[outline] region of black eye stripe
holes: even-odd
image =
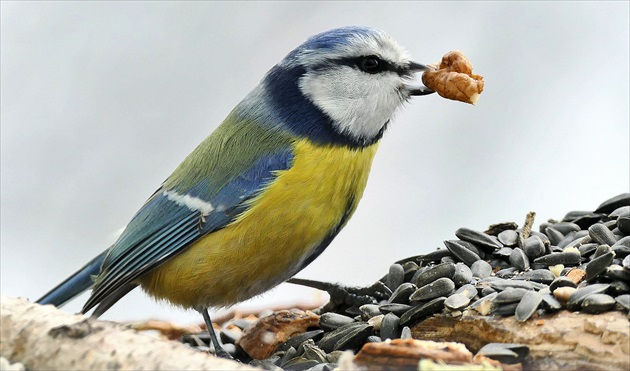
[[[332,59],[316,66],[312,66],[308,69],[316,70],[320,70],[337,66],[347,66],[359,69],[359,64],[363,59],[367,57],[372,57],[369,55],[365,56]],[[406,75],[410,75],[409,69],[402,67],[396,66],[392,63],[386,60],[379,58],[381,65],[381,72],[387,71],[396,73],[402,76]]]

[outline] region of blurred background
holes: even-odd
[[[275,63],[311,35],[342,25],[368,25],[385,30],[404,46],[416,62],[435,63],[449,50],[461,49],[473,63],[475,73],[485,76],[486,87],[476,107],[437,96],[416,97],[396,116],[380,147],[364,197],[353,219],[322,255],[297,276],[367,286],[385,274],[393,261],[433,250],[462,226],[483,230],[491,223],[513,221],[521,225],[528,210],[537,212],[536,226],[550,218],[561,219],[569,210],[592,210],[606,199],[629,190],[629,2],[77,2],[1,2],[1,8],[1,294],[36,299],[112,243],[114,235],[190,151],[209,134]],[[200,315],[156,302],[136,289],[102,317],[122,321],[155,318],[185,323],[202,323]],[[325,294],[285,283],[269,293],[236,307],[246,309],[325,300]],[[64,308],[71,312],[78,311],[87,298],[85,294]]]

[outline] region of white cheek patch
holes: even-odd
[[[393,115],[397,108],[401,106],[405,99],[400,93],[401,79],[396,73],[383,73],[371,75],[348,66],[340,66],[320,71],[307,73],[299,80],[299,86],[301,90],[312,102],[332,119],[338,131],[358,139],[371,139],[377,136]]]
[[[176,192],[172,191],[164,191],[163,194],[169,200],[174,202],[178,205],[188,207],[190,210],[202,212],[200,213],[204,216],[208,215],[215,209],[210,203],[205,201],[199,198],[188,195],[181,195]]]

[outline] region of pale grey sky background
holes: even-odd
[[[370,25],[385,30],[407,48],[416,62],[433,63],[451,49],[463,50],[487,85],[476,107],[444,99],[436,95],[415,98],[396,118],[382,141],[363,200],[351,222],[321,257],[298,276],[367,285],[383,275],[394,260],[433,250],[463,226],[482,230],[493,222],[514,221],[521,224],[527,211],[537,211],[537,224],[549,218],[562,218],[568,210],[591,210],[607,198],[629,190],[629,2],[47,2],[1,2],[1,290],[2,294],[35,299],[109,245],[113,232],[125,225],[144,201],[196,145],[208,135],[273,65],[309,36],[340,25]],[[105,314],[104,319],[127,320],[158,318],[187,322],[201,322],[199,315],[155,302],[137,289]],[[285,284],[243,306],[261,307],[316,299],[317,292]],[[65,308],[76,312],[85,300],[85,295]]]

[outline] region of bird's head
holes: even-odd
[[[355,146],[369,145],[379,140],[395,111],[412,96],[433,93],[428,88],[410,85],[414,73],[427,69],[424,65],[410,61],[406,51],[394,40],[382,31],[366,27],[346,27],[327,31],[310,38],[290,53],[268,73],[261,83],[259,94],[269,99],[275,117],[296,134],[309,136],[313,140],[321,142],[338,142]]]

